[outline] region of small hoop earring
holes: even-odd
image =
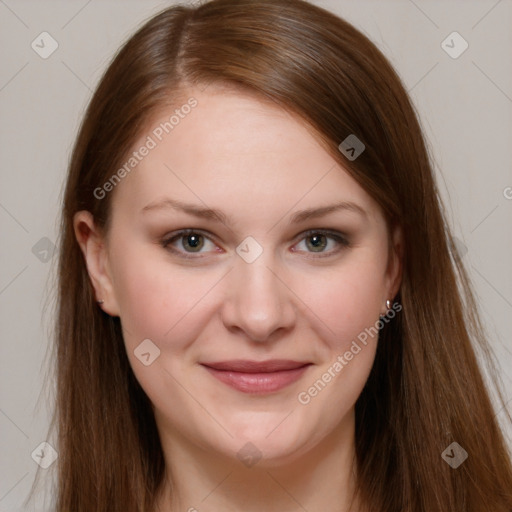
[[[100,306],[105,302],[103,300],[99,300],[97,301],[96,301],[99,306],[100,304]]]

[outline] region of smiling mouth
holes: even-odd
[[[302,362],[287,360],[272,360],[259,362],[255,361],[241,360],[234,360],[211,363],[201,363],[202,366],[214,377],[220,381],[241,392],[253,394],[264,394],[278,391],[288,386],[297,381],[312,364],[309,362]]]

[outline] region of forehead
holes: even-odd
[[[147,204],[167,195],[187,201],[201,202],[221,209],[253,212],[268,208],[278,213],[299,203],[302,208],[340,201],[356,201],[372,212],[377,206],[368,195],[346,171],[322,146],[310,127],[299,118],[268,101],[246,92],[221,89],[209,86],[204,92],[192,89],[182,94],[172,107],[163,108],[151,120],[132,149],[138,153],[136,164],[116,192],[116,203],[140,210]]]

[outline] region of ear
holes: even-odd
[[[385,300],[390,300],[392,301],[399,291],[402,279],[403,269],[404,247],[404,238],[401,226],[397,225],[391,227],[389,237],[389,247],[388,266],[386,272],[386,290],[387,294]]]
[[[74,216],[73,220],[74,232],[83,254],[89,276],[92,284],[94,288],[97,301],[103,301],[101,308],[111,316],[119,316],[119,307],[115,295],[112,276],[111,274],[106,243],[103,233],[95,226],[94,219],[91,213],[87,211],[79,211]]]

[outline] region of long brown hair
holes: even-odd
[[[151,511],[166,468],[150,402],[133,375],[125,350],[119,320],[99,310],[73,227],[73,215],[80,210],[90,210],[98,226],[108,231],[112,193],[99,200],[93,192],[111,177],[155,112],[190,84],[224,83],[247,89],[300,116],[317,133],[326,149],[381,206],[390,225],[401,225],[404,235],[404,263],[402,283],[398,298],[404,310],[381,330],[375,362],[368,380],[356,404],[356,443],[358,490],[366,510],[378,512],[487,511],[512,511],[512,456],[501,432],[477,360],[481,355],[495,377],[493,354],[480,324],[470,285],[446,224],[429,157],[416,113],[397,74],[376,46],[351,25],[327,11],[301,0],[215,0],[196,7],[172,6],[151,19],[121,49],[102,78],[89,105],[72,154],[62,212],[56,333],[57,395],[55,419],[59,440],[57,512]],[[365,144],[365,151],[354,161],[347,160],[337,146],[352,133]],[[455,470],[440,455],[455,441],[468,452],[468,458]],[[494,381],[501,404],[505,407],[498,380]]]

